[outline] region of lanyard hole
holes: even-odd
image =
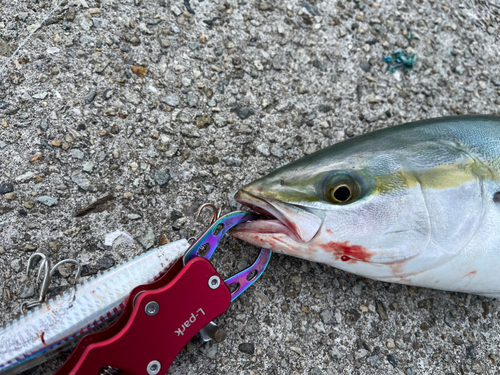
[[[257,276],[258,272],[257,270],[254,270],[250,272],[246,277],[246,278],[248,281],[252,281]]]
[[[210,245],[207,243],[206,243],[200,247],[198,251],[198,255],[199,257],[203,257],[208,254],[208,253],[210,249]]]
[[[240,283],[233,283],[228,286],[229,289],[231,294],[233,294],[237,292],[240,288]]]
[[[224,224],[220,223],[220,224],[216,226],[213,232],[213,234],[217,236],[218,235],[221,233],[224,228]]]

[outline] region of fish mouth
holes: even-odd
[[[272,199],[266,199],[241,189],[235,196],[235,200],[241,204],[261,214],[264,218],[240,224],[231,230],[233,236],[243,239],[247,238],[249,233],[255,233],[261,235],[267,235],[280,234],[285,236],[298,243],[306,243],[312,240],[318,233],[322,225],[322,221],[319,217],[296,206]]]

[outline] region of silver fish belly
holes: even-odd
[[[27,313],[0,329],[0,374],[17,374],[45,361],[62,350],[75,345],[83,335],[97,329],[102,329],[120,313],[125,299],[136,286],[146,284],[151,282],[183,255],[189,246],[188,242],[183,239],[149,251],[127,262],[113,268],[73,288]]]

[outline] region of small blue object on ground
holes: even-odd
[[[413,68],[413,66],[417,59],[417,55],[414,53],[408,53],[404,51],[396,51],[390,55],[383,58],[383,59],[388,65],[389,71],[393,72],[397,69],[409,69]]]

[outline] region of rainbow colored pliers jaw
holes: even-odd
[[[199,256],[209,260],[214,253],[220,241],[227,232],[236,225],[249,221],[256,220],[260,217],[253,213],[242,211],[235,211],[220,218],[213,223],[198,240],[193,243],[184,256],[184,265]],[[267,249],[262,248],[258,258],[251,266],[224,281],[231,292],[231,301],[233,301],[254,283],[262,274],[265,270],[269,262],[271,255],[271,251]]]
[[[261,276],[268,264],[271,254],[270,250],[263,249],[253,265],[224,281],[209,261],[223,236],[233,227],[241,223],[259,218],[256,214],[238,211],[226,215],[218,219],[189,247],[184,256],[178,259],[166,273],[151,283],[134,288],[127,299],[122,313],[116,322],[105,330],[85,336],[80,342],[68,360],[55,375],[64,375],[114,373],[131,374],[145,373],[153,375],[166,372],[179,352],[196,333],[200,332],[203,340],[222,341],[226,334],[211,321],[226,311],[232,301],[242,293]]]

